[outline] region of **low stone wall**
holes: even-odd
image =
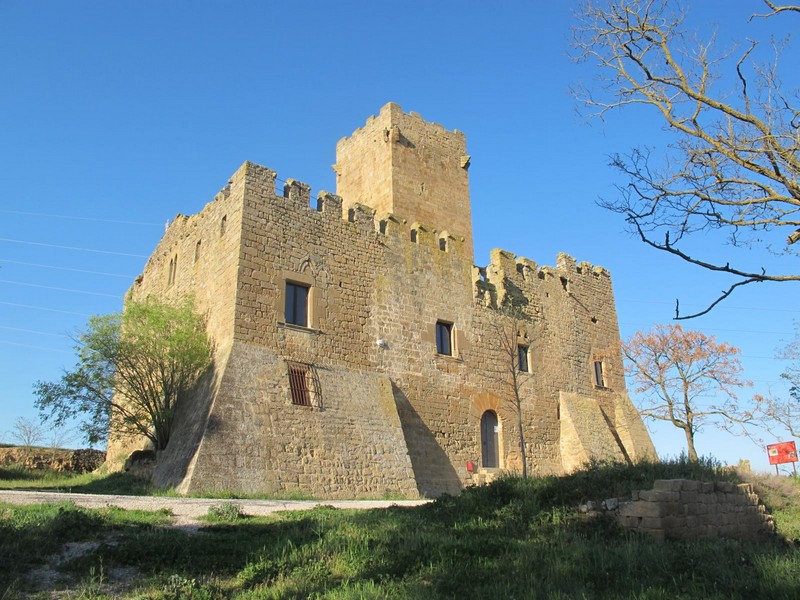
[[[105,452],[91,449],[67,450],[56,449],[11,447],[12,448],[0,448],[0,466],[6,466],[16,464],[20,464],[26,469],[34,470],[39,469],[50,469],[57,472],[82,473],[95,470],[105,461]]]
[[[655,481],[653,490],[633,492],[631,501],[619,501],[615,516],[622,526],[635,531],[649,534],[658,539],[722,538],[751,539],[763,538],[774,533],[774,523],[772,517],[767,514],[750,484],[736,484],[729,482],[703,482],[681,479]]]

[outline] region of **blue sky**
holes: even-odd
[[[687,310],[701,307],[730,282],[647,249],[624,231],[622,220],[595,205],[598,197],[613,197],[616,175],[607,167],[608,155],[640,144],[663,145],[664,133],[645,110],[611,115],[605,125],[580,118],[568,87],[592,77],[592,70],[569,59],[573,2],[387,2],[123,1],[113,2],[0,0],[0,252],[0,433],[8,430],[17,416],[34,417],[32,386],[36,380],[54,380],[74,362],[68,333],[83,325],[87,315],[119,310],[124,293],[159,240],[167,219],[199,211],[246,159],[310,184],[314,190],[334,190],[334,146],[390,100],[446,127],[465,131],[472,162],[470,171],[476,264],[486,264],[491,248],[500,247],[551,266],[560,251],[611,270],[623,337],[671,319],[676,297]],[[786,365],[773,356],[792,337],[793,321],[800,316],[797,284],[763,284],[746,287],[711,314],[686,324],[741,347],[746,374],[756,390],[784,392],[779,375]],[[754,0],[706,0],[690,5],[690,21],[705,36],[716,27],[725,46],[741,35],[762,35],[789,21],[746,21],[761,6]],[[763,451],[749,441],[708,431],[698,436],[698,450],[729,462],[748,457],[759,470],[769,468]],[[682,449],[681,432],[660,426],[653,432],[660,454],[675,455]],[[782,259],[751,250],[740,254],[750,267],[771,266]],[[697,240],[697,246],[719,257],[734,251],[710,237]],[[798,64],[798,45],[789,46],[785,65]],[[796,261],[783,259],[786,270],[796,269]]]

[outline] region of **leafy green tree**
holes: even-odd
[[[106,439],[110,428],[116,436],[140,435],[148,438],[157,450],[163,450],[169,442],[176,404],[196,383],[211,361],[211,349],[202,317],[196,313],[193,302],[190,298],[175,306],[148,299],[141,302],[129,301],[124,312],[91,317],[85,329],[76,336],[78,363],[57,382],[37,382],[34,387],[36,398],[35,402],[44,420],[51,419],[59,426],[74,418],[83,418],[80,427],[90,444]]]

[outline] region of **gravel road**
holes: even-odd
[[[109,506],[115,506],[125,509],[133,509],[153,511],[166,508],[173,512],[176,526],[194,526],[200,523],[199,517],[207,514],[210,506],[225,503],[234,503],[240,506],[242,512],[247,515],[262,516],[281,511],[306,510],[323,505],[344,509],[364,509],[385,508],[391,506],[415,506],[427,503],[429,500],[280,500],[210,499],[166,497],[86,494],[32,491],[0,490],[0,502],[19,504],[55,503],[68,501],[87,508],[103,508]]]

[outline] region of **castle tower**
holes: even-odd
[[[358,202],[374,208],[378,214],[392,213],[412,223],[417,222],[464,239],[466,252],[471,257],[473,253],[471,216],[468,177],[469,157],[466,153],[466,138],[459,130],[449,131],[438,124],[425,121],[416,113],[405,114],[400,106],[394,103],[387,103],[376,117],[371,117],[363,127],[338,142],[336,152],[337,194],[343,198],[345,210]]]

